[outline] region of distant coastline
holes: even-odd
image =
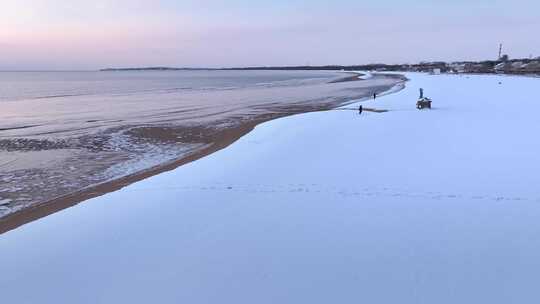
[[[388,69],[397,68],[397,65],[375,64],[368,65],[352,65],[348,66],[336,65],[314,66],[264,66],[242,67],[209,68],[177,67],[139,67],[117,68],[108,68],[100,69],[99,71],[107,72],[124,71],[199,71],[255,71],[259,70],[278,71],[346,71],[369,70],[375,70],[383,68]]]
[[[475,61],[443,62],[445,61],[422,62],[415,64],[386,64],[380,63],[360,65],[332,65],[312,66],[308,65],[298,66],[265,66],[243,67],[215,68],[195,68],[155,67],[115,68],[102,69],[99,71],[156,71],[207,70],[226,70],[249,71],[257,70],[282,71],[375,71],[382,72],[386,71],[399,72],[420,72],[453,73],[484,74],[540,75],[540,57],[536,58],[506,59]]]

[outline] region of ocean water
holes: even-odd
[[[303,82],[318,81],[328,78],[329,80],[341,76],[334,72],[316,71],[215,71],[199,70],[197,71],[121,71],[111,72],[89,71],[57,72],[0,72],[0,102],[30,99],[39,99],[59,97],[68,97],[90,95],[113,95],[168,92],[187,90],[206,90],[240,88],[256,86],[296,85]]]

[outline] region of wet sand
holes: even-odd
[[[0,127],[0,179],[2,183],[0,190],[0,234],[83,201],[121,188],[132,183],[162,172],[168,171],[226,147],[250,131],[258,124],[272,119],[305,112],[328,110],[355,100],[369,97],[375,92],[382,92],[405,80],[400,77],[379,75],[367,80],[358,80],[357,76],[346,75],[343,79],[349,81],[335,81],[323,83],[311,83],[299,86],[221,90],[194,93],[154,94],[131,96],[112,96],[104,101],[90,96],[63,98],[53,98],[37,104],[21,102],[8,103],[0,118],[4,122]]]

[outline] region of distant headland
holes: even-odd
[[[214,70],[216,69],[204,68],[185,68],[165,67],[133,67],[129,68],[108,68],[100,69],[100,71],[104,71],[106,72],[113,71],[171,71],[192,70]]]

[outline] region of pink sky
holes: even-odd
[[[496,55],[499,41],[505,43],[506,51],[513,57],[540,56],[540,39],[535,38],[540,27],[540,5],[538,1],[526,0],[433,1],[421,0],[408,1],[390,0],[367,1],[275,0],[246,1],[242,0],[173,1],[169,0],[97,0],[93,1],[61,0],[3,0],[0,4],[0,69],[95,69],[112,66],[143,66],[154,65],[210,67],[259,65],[354,64],[379,62],[394,63],[436,60],[493,59]]]

